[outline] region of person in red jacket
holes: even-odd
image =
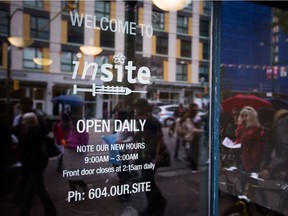
[[[238,120],[238,125],[236,131],[236,138],[235,143],[241,143],[241,151],[240,170],[247,174],[245,174],[240,177],[242,193],[248,180],[249,173],[255,172],[259,172],[263,158],[263,152],[264,146],[261,137],[262,129],[258,120],[257,113],[253,107],[245,106],[241,111]]]
[[[67,143],[67,139],[69,134],[72,122],[70,116],[63,114],[61,117],[61,121],[56,123],[54,127],[54,133],[56,141],[57,144],[61,152],[61,153],[58,158],[57,171],[60,172],[61,172],[63,168],[63,164],[64,148]]]

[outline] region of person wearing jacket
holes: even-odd
[[[81,169],[85,167],[84,160],[86,153],[82,152],[77,152],[77,146],[86,145],[88,144],[89,138],[89,134],[86,132],[81,132],[83,133],[78,132],[76,128],[76,124],[79,118],[75,118],[73,119],[72,120],[72,126],[70,129],[69,134],[67,139],[67,143],[65,146],[64,168],[67,170],[74,170]],[[85,190],[89,187],[84,181],[81,176],[74,176],[68,178],[69,186],[71,191],[75,191],[79,185],[84,191]]]
[[[32,112],[26,112],[22,117],[22,121],[23,127],[19,134],[19,138],[20,160],[22,164],[23,179],[23,193],[21,194],[20,215],[22,216],[26,216],[30,215],[30,211],[35,194],[38,194],[42,203],[46,215],[57,216],[57,211],[46,189],[44,182],[44,178],[43,173],[47,166],[48,162],[48,158],[43,150],[43,145],[46,134],[45,132],[39,125],[37,116]]]
[[[198,166],[199,149],[200,141],[200,133],[204,131],[201,129],[199,129],[199,125],[194,121],[198,111],[198,105],[193,103],[189,107],[187,111],[183,115],[180,120],[180,124],[183,131],[183,137],[185,144],[186,152],[189,165],[191,169],[192,174],[193,173],[197,172]]]
[[[236,137],[235,144],[241,144],[240,155],[240,163],[239,168],[241,172],[240,181],[240,188],[242,193],[246,193],[245,188],[248,182],[251,180],[249,176],[251,172],[259,172],[263,160],[264,144],[263,140],[261,138],[262,128],[258,120],[258,116],[256,110],[249,106],[245,106],[241,111],[238,120],[238,125],[236,129]],[[261,192],[260,195],[264,201],[266,199],[265,197]]]
[[[245,106],[241,111],[239,116],[237,129],[236,130],[236,138],[235,143],[241,143],[241,167],[247,172],[255,172],[259,171],[263,157],[263,143],[261,139],[261,133],[262,129],[258,120],[257,113],[253,107]]]
[[[58,156],[57,171],[59,172],[63,170],[63,164],[64,150],[66,143],[67,145],[67,140],[70,130],[71,124],[71,120],[70,116],[66,114],[62,114],[61,119],[61,121],[56,123],[53,129],[54,135],[55,135],[56,143],[57,144],[59,149],[61,152],[62,153]]]
[[[272,140],[274,141],[275,157],[271,157],[270,163],[259,173],[259,177],[266,179],[272,178],[270,177],[273,176],[280,176],[278,177],[283,178],[287,177],[288,157],[288,110],[281,109],[283,110],[280,110],[275,113],[271,131],[272,131]],[[272,151],[269,153],[272,154]]]

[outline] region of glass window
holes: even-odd
[[[191,56],[192,51],[191,53],[192,48],[191,50],[192,44],[191,46],[191,41],[181,40],[181,56],[184,57],[191,57]]]
[[[179,81],[187,81],[187,65],[185,64],[177,64],[176,73],[176,80]]]
[[[32,38],[47,39],[45,40],[49,39],[50,30],[49,19],[45,18],[38,17],[32,16],[31,15],[30,24],[31,32],[31,36]]]
[[[77,53],[73,52],[62,51],[61,54],[61,71],[67,72],[71,72],[71,74],[74,70],[75,63],[74,65],[73,62],[73,61],[77,61]]]
[[[16,12],[10,29],[15,37],[32,37],[33,43],[26,48],[10,47],[11,52],[7,52],[7,33],[0,32],[0,113],[0,121],[3,121],[4,101],[10,101],[9,105],[17,104],[24,96],[32,98],[34,108],[41,109],[49,130],[53,130],[58,147],[65,148],[64,155],[52,156],[44,172],[42,167],[38,167],[41,158],[29,153],[29,164],[28,173],[23,174],[23,182],[27,183],[23,196],[33,198],[38,185],[42,185],[46,196],[52,201],[49,209],[43,208],[38,199],[24,200],[30,205],[32,215],[86,215],[97,214],[97,216],[124,215],[178,216],[195,215],[207,216],[209,209],[210,145],[206,106],[210,101],[209,95],[197,97],[205,91],[198,78],[208,77],[209,59],[203,59],[203,48],[199,44],[209,42],[209,37],[200,36],[200,19],[210,20],[209,16],[203,15],[203,4],[193,2],[180,11],[164,11],[151,1],[144,0],[134,1],[112,0],[46,0],[40,1],[0,0],[0,11]],[[187,134],[189,139],[184,141],[182,131],[172,132],[176,117],[182,115],[192,103],[198,104],[199,110],[196,127],[206,132]],[[1,177],[0,192],[0,206],[11,203],[19,177],[18,172],[3,176],[0,168]],[[41,155],[38,138],[41,134],[29,135],[27,144]],[[87,53],[83,54],[80,49],[82,45],[102,47],[100,54]],[[36,57],[54,60],[50,65],[36,65],[32,60]],[[18,215],[20,208],[5,208],[5,215],[14,216]],[[182,119],[192,127],[191,111]],[[140,98],[147,99],[148,105],[140,101],[140,106],[135,109],[135,101]],[[7,53],[11,54],[11,66],[7,72]],[[191,33],[189,24],[191,17],[196,18]],[[6,82],[6,77],[11,70],[11,82]],[[8,26],[0,16],[0,26]],[[9,160],[5,166],[9,167],[15,162]],[[30,171],[37,176],[30,181]],[[23,18],[29,18],[29,25],[23,22]],[[17,89],[19,83],[21,89],[12,92],[6,90]],[[20,136],[21,147],[26,144]],[[15,105],[15,114],[20,112]],[[6,126],[0,122],[1,129]],[[11,138],[7,132],[7,141]]]
[[[110,2],[108,1],[95,1],[95,15],[98,20],[99,20],[103,17],[105,17],[109,19],[110,19]]]
[[[61,8],[65,8],[67,9],[62,12],[66,12],[66,13],[70,11],[70,10],[74,12],[76,12],[78,10],[79,6],[79,1],[78,1],[62,0],[61,3]]]
[[[209,80],[209,66],[204,65],[200,65],[199,70],[199,82],[201,82],[201,78],[203,77],[205,82],[208,82]]]
[[[82,26],[78,27],[80,26],[73,26],[69,20],[68,29],[68,42],[72,43],[83,44],[84,42],[84,27]]]
[[[24,4],[25,6],[29,6],[34,7],[43,8],[44,4],[43,0],[24,0]]]
[[[163,12],[155,11],[153,11],[152,14],[152,25],[155,31],[156,30],[164,30],[165,26],[165,17]]]
[[[210,57],[210,47],[209,42],[204,42],[203,45],[203,59],[208,60]]]
[[[164,54],[164,55],[168,54],[168,38],[163,37],[159,37],[159,35],[157,38],[156,51],[157,54]]]
[[[188,32],[188,17],[183,16],[179,15],[177,17],[177,32],[179,33],[183,33],[187,34]]]
[[[7,36],[8,32],[8,18],[9,14],[8,12],[4,10],[0,10],[0,35],[2,34],[6,34]]]
[[[203,9],[204,15],[209,15],[207,16],[211,15],[211,1],[203,1]]]
[[[209,37],[210,28],[209,23],[210,23],[209,20],[202,20],[201,18],[200,23],[200,36],[205,37]]]
[[[42,58],[42,52],[40,48],[28,47],[23,49],[23,67],[27,69],[42,69],[42,66],[34,63],[33,58]]]
[[[193,9],[193,1],[190,1],[192,2],[188,4],[183,10],[188,11],[192,13]]]
[[[109,56],[105,56],[103,55],[101,56],[96,56],[95,59],[95,63],[97,63],[98,67],[96,77],[98,77],[98,78],[102,75],[103,75],[101,71],[101,66],[104,64],[109,63]]]
[[[143,41],[142,37],[140,33],[137,33],[136,36],[136,51],[142,52],[143,48]]]
[[[287,179],[282,172],[287,173],[287,152],[282,151],[287,145],[286,139],[288,124],[287,108],[288,90],[287,85],[288,77],[287,73],[288,47],[286,39],[288,35],[284,30],[287,26],[288,7],[282,8],[280,14],[275,13],[281,5],[271,4],[243,1],[234,2],[222,1],[221,6],[221,16],[220,23],[221,29],[219,33],[221,42],[220,53],[221,106],[222,110],[220,117],[220,155],[219,188],[222,194],[231,195],[237,199],[229,205],[225,205],[220,195],[220,210],[224,215],[248,212],[252,215],[257,215],[256,211],[267,212],[272,215],[288,215],[287,198],[283,194],[282,188],[287,186]],[[238,200],[237,195],[244,194],[249,202],[244,201],[242,207],[236,211]],[[224,171],[226,167],[236,167],[234,171],[228,169]],[[234,144],[240,144],[236,150]],[[284,22],[279,22],[282,16]],[[272,5],[278,6],[274,9]],[[254,209],[256,205],[258,210]]]
[[[101,47],[114,48],[115,42],[115,33],[111,31],[101,31],[100,34],[100,41]]]

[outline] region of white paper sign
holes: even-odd
[[[241,144],[239,143],[240,144],[235,144],[232,140],[227,137],[226,136],[222,143],[225,147],[233,149],[241,148]]]

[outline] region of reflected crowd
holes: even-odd
[[[245,203],[249,203],[251,200],[259,205],[262,209],[270,209],[281,214],[287,215],[288,210],[284,203],[287,201],[288,153],[288,139],[287,135],[288,123],[288,111],[285,109],[277,109],[272,107],[259,107],[255,109],[251,106],[247,105],[242,107],[238,106],[233,107],[230,111],[222,111],[220,118],[220,191],[231,195],[238,200],[244,199]],[[235,205],[224,212],[223,215],[228,215],[233,211],[237,212]]]
[[[58,119],[52,122],[33,108],[33,101],[26,97],[13,107],[3,104],[1,108],[0,124],[1,128],[0,132],[2,145],[1,152],[1,200],[8,198],[13,207],[19,209],[19,215],[30,215],[37,195],[40,199],[45,215],[59,215],[58,206],[46,186],[44,174],[53,156],[57,158],[55,174],[61,175],[65,169],[69,191],[82,191],[86,194],[93,185],[89,183],[77,172],[86,166],[86,152],[79,152],[79,147],[89,145],[89,133],[76,131],[76,122],[82,117],[77,113],[65,109],[60,114]],[[119,188],[137,182],[148,184],[145,192],[146,207],[138,210],[140,215],[153,215],[158,216],[167,215],[167,205],[168,199],[156,180],[156,174],[161,167],[170,167],[172,163],[185,163],[191,174],[200,172],[199,158],[202,142],[207,142],[204,144],[208,150],[208,135],[207,127],[208,115],[198,115],[199,106],[195,103],[185,108],[181,103],[174,114],[174,123],[169,126],[167,136],[163,132],[163,127],[157,118],[152,115],[152,105],[146,99],[140,98],[132,104],[133,114],[119,105],[114,113],[114,118],[123,122],[128,119],[145,120],[143,130],[131,132],[132,131],[111,132],[116,137],[113,143],[145,143],[138,148],[131,151],[123,150],[119,151],[120,156],[136,153],[140,156],[135,160],[122,161],[120,165],[127,167],[131,164],[135,167],[144,167],[151,164],[151,169],[144,169],[117,172]],[[116,197],[118,202],[125,202],[131,200],[131,194],[120,194]],[[47,146],[52,143],[58,151],[52,153]],[[120,164],[110,160],[110,164],[116,169]],[[174,144],[167,147],[166,139],[171,139]],[[68,196],[64,202],[73,202],[72,198]],[[167,158],[163,158],[164,148],[168,149],[165,153]],[[75,170],[69,174],[66,170]]]

